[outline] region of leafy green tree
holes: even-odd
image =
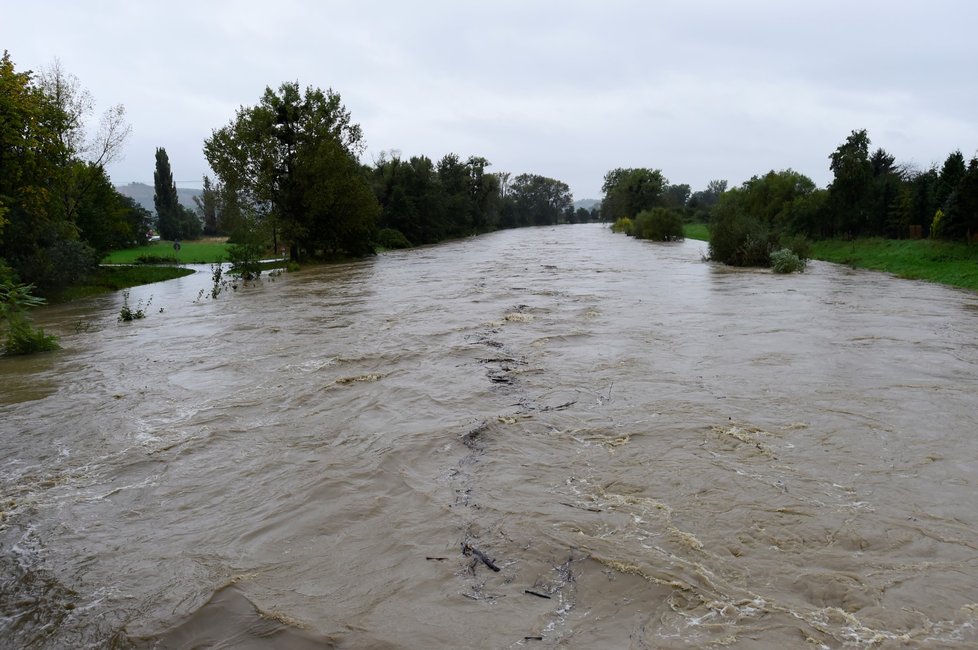
[[[690,196],[687,205],[693,214],[692,217],[695,221],[704,222],[709,222],[711,209],[718,203],[720,197],[727,188],[727,180],[711,180],[708,184],[706,189],[695,192]]]
[[[535,174],[520,174],[513,179],[508,189],[507,200],[511,205],[511,210],[505,216],[504,227],[557,224],[569,206],[573,206],[573,197],[567,184],[561,181]]]
[[[869,228],[866,205],[873,176],[873,169],[869,154],[870,140],[865,129],[852,132],[845,142],[830,155],[830,169],[835,177],[829,188],[829,200],[833,217],[832,234],[845,233],[851,236],[859,235]]]
[[[229,203],[233,211],[253,216],[253,225],[280,234],[289,245],[291,258],[342,251],[355,254],[365,253],[369,247],[379,207],[357,159],[364,147],[361,130],[351,119],[338,94],[309,87],[302,93],[297,83],[283,83],[277,91],[267,88],[256,106],[240,108],[235,118],[205,141],[204,150],[208,162],[224,186],[224,193],[234,195]]]
[[[650,210],[646,210],[639,213],[634,220],[630,233],[637,238],[663,242],[670,241],[679,241],[684,239],[682,218],[676,210],[664,208],[654,208]]]
[[[821,212],[821,196],[813,181],[803,174],[788,169],[777,172],[772,171],[762,177],[754,176],[739,187],[724,192],[714,209],[711,219],[710,258],[728,264],[742,266],[768,266],[771,252],[794,233],[805,230],[804,226],[815,227],[812,223]]]
[[[200,196],[194,196],[194,201],[197,207],[198,215],[203,227],[203,234],[211,236],[221,234],[218,212],[219,198],[219,193],[212,183],[208,176],[204,174],[202,189]]]
[[[664,206],[664,192],[668,183],[659,170],[644,168],[617,168],[606,173],[602,189],[604,196],[601,204],[602,218],[609,222],[623,216],[633,218],[641,211]]]

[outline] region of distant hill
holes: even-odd
[[[123,195],[131,198],[155,215],[154,197],[155,191],[155,187],[144,183],[133,182],[128,184],[116,186],[116,190]],[[202,191],[195,189],[181,188],[177,188],[178,199],[181,204],[191,209],[197,207],[192,198],[200,195]]]
[[[573,204],[575,209],[582,208],[590,211],[592,208],[601,203],[601,200],[589,199],[583,199],[575,201]]]

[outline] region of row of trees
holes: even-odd
[[[950,154],[942,165],[920,171],[909,165],[897,164],[893,156],[881,148],[871,152],[871,143],[866,130],[856,130],[829,157],[833,179],[826,189],[820,189],[806,176],[790,169],[753,177],[738,187],[723,193],[711,214],[711,257],[728,263],[743,265],[766,264],[772,251],[784,245],[804,255],[804,238],[817,239],[840,237],[878,236],[891,238],[922,237],[972,241],[978,234],[978,156],[966,164],[960,150]]]
[[[404,244],[416,245],[433,243],[447,238],[463,236],[503,228],[554,224],[577,219],[570,190],[566,183],[536,174],[523,174],[513,177],[507,173],[488,173],[489,161],[482,157],[473,156],[464,161],[455,154],[444,155],[436,164],[427,156],[414,156],[405,161],[398,154],[382,155],[370,172],[373,187],[381,209],[379,225],[382,229],[397,231],[404,236]]]
[[[85,128],[94,110],[93,98],[57,63],[38,74],[17,70],[8,52],[4,52],[0,65],[0,241],[0,266],[9,269],[6,276],[34,284],[43,293],[50,292],[86,276],[95,266],[102,252],[145,239],[150,223],[150,213],[114,189],[104,169],[117,155],[130,132],[122,105],[108,108],[94,131]]]
[[[591,214],[574,212],[570,188],[561,181],[534,174],[489,173],[490,161],[476,155],[464,160],[454,153],[443,156],[437,163],[424,155],[404,159],[397,153],[384,154],[370,167],[358,163],[364,148],[362,132],[333,90],[301,89],[297,83],[284,83],[276,90],[267,87],[257,106],[241,107],[232,121],[205,141],[205,156],[218,178],[212,185],[208,178],[199,204],[206,221],[230,234],[233,240],[257,245],[263,238],[286,245],[292,260],[341,254],[363,255],[373,252],[376,242],[386,246],[418,245],[509,227],[551,224],[588,218]]]
[[[941,166],[935,165],[924,171],[896,162],[895,157],[880,147],[873,151],[866,130],[854,131],[828,158],[834,180],[823,190],[805,175],[789,169],[754,176],[739,186],[728,190],[726,181],[711,181],[706,190],[690,194],[688,185],[671,186],[658,169],[615,169],[605,174],[601,215],[605,220],[628,219],[618,223],[617,229],[639,236],[667,239],[675,238],[663,225],[670,221],[662,210],[672,211],[675,216],[711,224],[711,258],[735,265],[768,265],[773,251],[788,247],[803,259],[807,253],[807,240],[840,237],[879,236],[892,238],[929,236],[935,238],[970,241],[978,238],[978,156],[967,162],[959,150],[950,154]],[[653,222],[651,210],[658,210]]]

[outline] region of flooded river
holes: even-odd
[[[131,290],[130,304],[151,300],[145,320],[119,324],[120,294],[39,310],[35,321],[61,338],[61,352],[0,360],[0,642],[5,647],[454,648],[975,647],[978,632],[978,295],[815,262],[804,275],[780,276],[704,263],[704,243],[656,244],[614,235],[598,224],[509,231],[343,265],[307,269],[209,298],[210,272]]]

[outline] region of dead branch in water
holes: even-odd
[[[481,551],[465,543],[462,547],[462,553],[466,556],[474,556],[480,560],[489,568],[495,572],[499,572],[500,568],[495,564],[493,560],[486,555]]]

